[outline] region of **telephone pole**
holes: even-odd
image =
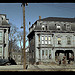
[[[25,48],[26,42],[25,37],[26,37],[25,24],[25,4],[28,5],[27,3],[22,3],[23,11],[23,29],[24,31],[23,36],[24,34],[23,39],[23,52],[24,58],[23,56],[24,61],[23,59],[24,64],[23,62],[23,68],[26,69],[26,55],[25,50],[26,52]]]

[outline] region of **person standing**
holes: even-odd
[[[63,59],[63,63],[66,67],[66,56],[64,56]]]
[[[58,56],[58,60],[59,66],[61,63],[61,58],[62,57]]]

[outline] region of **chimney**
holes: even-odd
[[[39,16],[39,21],[41,18],[41,16]]]
[[[31,22],[29,22],[29,30],[30,32],[30,28]]]
[[[29,22],[29,27],[30,29],[31,22]]]

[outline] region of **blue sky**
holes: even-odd
[[[61,17],[74,18],[75,16],[75,3],[28,3],[28,6],[25,7],[25,11],[26,25],[26,30],[28,33],[29,21],[30,21],[32,25],[37,19],[38,21],[39,17],[40,16],[42,17],[40,18],[53,17]],[[14,24],[15,25],[19,28],[20,31],[22,31],[22,29],[20,29],[21,25],[23,25],[23,11],[21,5],[21,3],[0,3],[0,14],[6,14],[8,19],[9,19],[10,23]]]

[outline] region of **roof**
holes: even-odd
[[[34,33],[32,32],[37,31],[42,31],[42,23],[44,22],[42,22],[39,26],[37,23],[37,21],[49,21],[49,22],[54,21],[55,23],[44,24],[48,26],[47,28],[49,32],[51,30],[52,31],[56,31],[57,32],[58,31],[57,27],[58,23],[56,23],[57,20],[60,24],[61,28],[59,31],[60,32],[64,31],[68,31],[66,28],[67,23],[63,23],[64,22],[71,22],[70,26],[71,24],[71,28],[70,31],[74,31],[75,33],[75,18],[70,18],[56,17],[49,17],[41,19],[37,20],[34,24],[35,26],[34,31],[32,28],[32,31],[28,34],[28,38],[30,36],[31,37]],[[43,30],[43,31],[47,31],[45,30]],[[60,23],[61,21],[62,23]]]
[[[2,25],[9,25],[6,21],[2,21]]]
[[[4,19],[0,19],[1,22],[0,26],[6,27],[10,27],[10,25],[8,21],[10,20],[6,18],[6,16],[6,14],[1,14],[0,13],[0,17],[3,15],[5,16],[5,18]]]
[[[69,18],[57,17],[49,17],[45,18],[37,20],[38,21],[56,21],[69,22],[75,22],[75,18]]]
[[[6,14],[0,14],[0,15],[4,15],[6,18]]]

